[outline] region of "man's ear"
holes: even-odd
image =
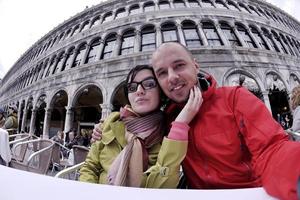
[[[195,66],[198,71],[200,70],[200,66],[196,59],[194,57],[193,61]]]

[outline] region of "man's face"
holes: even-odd
[[[169,98],[178,103],[185,102],[189,95],[190,90],[197,82],[197,75],[199,67],[198,63],[194,60],[184,48],[179,45],[175,43],[166,43],[161,46],[153,55],[152,59],[152,63],[156,76],[161,87],[163,91]]]

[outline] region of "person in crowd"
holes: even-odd
[[[172,123],[172,127],[167,137],[163,137],[165,133],[164,115],[160,109],[161,103],[160,97],[161,91],[157,83],[152,67],[145,65],[138,65],[130,71],[126,79],[125,92],[130,104],[124,107],[118,112],[111,113],[101,126],[102,132],[102,140],[98,141],[92,145],[89,153],[83,166],[80,171],[80,180],[89,182],[124,186],[137,187],[176,188],[179,182],[179,173],[180,165],[186,153],[189,123],[196,113],[202,102],[201,92],[199,88],[195,86],[191,90],[188,102],[177,117]]]
[[[160,86],[165,94],[170,100],[164,111],[169,117],[168,122],[172,121],[186,103],[190,90],[195,85],[200,85],[203,102],[198,112],[190,123],[190,129],[188,137],[188,147],[187,154],[182,164],[188,187],[198,189],[210,189],[264,187],[267,193],[280,199],[289,200],[297,199],[296,184],[300,185],[299,181],[300,169],[300,143],[289,141],[288,136],[280,125],[273,118],[263,102],[241,86],[229,87],[218,87],[213,77],[209,75],[206,76],[199,74],[199,65],[190,52],[185,46],[175,42],[168,42],[158,47],[152,56],[151,62]],[[101,130],[94,128],[93,133],[93,140],[101,140]]]
[[[300,132],[300,86],[297,86],[293,88],[291,93],[290,102],[291,109],[293,110],[293,121],[292,125],[291,130],[296,132]],[[298,137],[294,139],[300,142],[300,137]]]
[[[14,105],[12,105],[8,107],[8,116],[2,128],[5,129],[15,129],[15,131],[18,127],[17,112],[17,107]],[[9,132],[9,134],[11,134],[15,132],[11,130],[7,132]]]
[[[0,108],[0,128],[2,128],[4,126],[5,122],[5,112],[3,108]]]
[[[73,145],[78,145],[78,142],[76,137],[75,136],[75,132],[71,130],[68,134],[68,140],[66,144],[65,143],[65,147],[69,148],[67,149],[72,149]]]
[[[57,131],[57,134],[51,138],[52,140],[62,145],[64,144],[64,135],[63,131]]]

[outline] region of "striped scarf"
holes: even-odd
[[[152,113],[145,116],[140,116],[132,111],[131,107],[125,106],[120,112],[121,119],[125,125],[125,137],[127,141],[127,144],[117,157],[116,157],[111,166],[108,173],[108,183],[112,185],[116,185],[136,187],[140,187],[141,182],[142,178],[143,172],[147,170],[148,166],[148,154],[147,149],[151,147],[156,144],[161,142],[163,137],[163,125],[162,121],[163,119],[163,115],[161,111],[157,111]]]

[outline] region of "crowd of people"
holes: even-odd
[[[18,127],[17,113],[18,111],[16,106],[14,105],[12,105],[8,107],[7,115],[6,117],[6,113],[3,108],[0,108],[0,128],[8,130],[15,129],[15,131]]]

